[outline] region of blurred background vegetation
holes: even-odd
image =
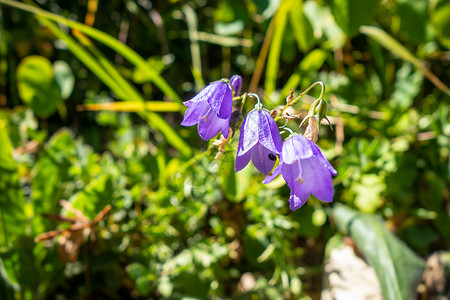
[[[0,299],[223,299],[319,299],[322,286],[323,265],[332,248],[343,246],[347,236],[375,270],[385,299],[414,299],[428,256],[450,247],[449,151],[450,145],[449,103],[450,63],[450,2],[446,0],[304,0],[216,0],[165,1],[131,0],[24,1],[0,0]],[[337,170],[334,203],[322,203],[312,197],[304,207],[292,213],[288,207],[289,190],[281,180],[265,185],[253,165],[234,174],[235,138],[221,158],[214,159],[218,149],[201,140],[194,127],[180,127],[184,109],[180,102],[190,99],[208,82],[240,73],[244,79],[243,91],[257,92],[269,110],[283,103],[292,87],[297,94],[316,80],[324,81],[332,129],[323,125],[318,144]],[[306,112],[313,97],[296,106],[295,114]],[[289,124],[294,131],[302,132],[292,120]]]

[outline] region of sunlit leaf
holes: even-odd
[[[335,0],[332,6],[332,10],[335,17],[337,23],[344,31],[347,35],[352,36],[359,32],[359,26],[367,24],[367,23],[373,15],[376,8],[380,0]]]
[[[431,13],[431,22],[440,40],[444,46],[450,49],[450,2],[446,0],[439,0],[435,1],[431,1],[432,6]]]
[[[41,56],[30,56],[22,60],[17,70],[17,78],[19,95],[24,102],[31,107],[36,115],[43,118],[48,117],[54,113],[59,102],[62,101],[61,92],[58,84],[54,77],[52,65],[49,60]]]
[[[64,61],[60,60],[53,63],[53,70],[55,79],[57,82],[60,88],[61,92],[61,96],[63,99],[67,99],[72,93],[73,89],[75,85],[75,79],[72,71],[68,63]]]

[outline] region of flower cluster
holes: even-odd
[[[227,142],[231,136],[230,122],[232,118],[233,100],[240,100],[244,102],[250,95],[255,97],[258,101],[254,108],[246,116],[240,128],[240,133],[235,165],[236,172],[242,170],[251,160],[254,166],[264,175],[268,175],[263,182],[268,183],[281,174],[291,191],[289,202],[291,210],[296,210],[306,203],[311,194],[321,201],[332,202],[334,191],[332,177],[338,175],[336,171],[326,159],[316,144],[318,128],[322,119],[326,118],[326,104],[322,98],[324,86],[321,82],[315,83],[296,99],[292,100],[292,92],[284,109],[274,118],[270,112],[263,108],[257,95],[246,93],[240,97],[242,85],[242,77],[235,74],[232,78],[213,82],[203,89],[192,99],[183,103],[188,107],[181,125],[192,126],[198,124],[198,133],[202,139],[209,140],[215,137],[221,132]],[[305,136],[293,133],[283,142],[275,120],[283,118],[282,114],[287,107],[294,104],[308,91],[316,84],[322,84],[322,95],[313,103],[307,117],[303,121],[309,120],[309,125],[305,132]],[[241,107],[233,112],[233,116],[244,114]],[[293,117],[287,116],[287,120]]]

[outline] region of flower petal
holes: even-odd
[[[230,78],[230,83],[233,89],[234,95],[235,96],[239,96],[241,92],[242,84],[242,77],[239,75],[235,75]]]
[[[274,170],[271,175],[266,176],[263,182],[265,184],[269,183],[275,179],[279,174],[280,176],[281,170],[281,165],[278,165]]]
[[[337,176],[337,172],[334,168],[324,156],[322,152],[318,146],[314,144],[312,147],[313,153],[320,161],[329,171],[333,176]]]
[[[260,143],[266,148],[279,156],[281,154],[282,146],[282,141],[281,136],[274,120],[270,114],[266,111],[262,109],[256,110],[259,116],[258,123],[258,138]]]
[[[186,126],[191,126],[197,124],[200,120],[201,118],[205,116],[210,108],[207,102],[192,102],[194,103],[185,104],[189,107],[186,111],[182,122],[181,125]]]
[[[248,151],[240,155],[239,153],[237,154],[235,162],[235,171],[237,172],[241,170],[246,166],[247,166],[251,158],[252,151]]]
[[[300,179],[302,179],[302,170],[301,163],[297,161],[291,165],[283,163],[281,165],[281,172],[283,176],[283,177],[290,188],[293,189],[296,181],[300,182]]]
[[[202,139],[206,140],[205,141],[215,137],[221,130],[224,126],[228,127],[229,123],[229,119],[222,119],[217,116],[215,112],[211,109],[210,109],[206,116],[203,118],[201,118],[198,124],[198,132]]]
[[[292,211],[294,211],[304,205],[309,197],[305,198],[301,198],[297,195],[291,192],[291,194],[289,200],[289,206]]]
[[[258,141],[258,116],[257,112],[253,109],[247,116],[244,120],[240,130],[240,135],[238,149],[238,155],[242,155],[254,147]]]
[[[316,145],[301,135],[294,135],[289,138],[283,143],[283,147],[282,152],[283,162],[290,164],[294,163],[295,160],[300,160],[308,158],[313,155],[312,146],[310,145]]]
[[[183,103],[185,106],[189,106],[194,103],[201,102],[207,102],[208,99],[214,96],[215,90],[215,84],[213,83],[211,83],[200,91],[195,97]]]
[[[273,153],[273,152],[267,149],[259,143],[257,143],[255,147],[250,151],[248,151],[252,153],[252,161],[255,167],[262,173],[266,175],[272,170],[275,164],[275,161],[274,161],[269,158],[269,154]]]
[[[330,172],[317,157],[313,157],[309,159],[302,160],[302,165],[304,174],[303,187],[307,190],[311,191],[312,194],[321,201],[330,202],[332,201],[334,192],[333,184]]]
[[[207,87],[210,87],[210,92],[208,92],[209,98],[208,96],[207,101],[212,110],[216,113],[218,117],[223,119],[227,119],[231,116],[232,108],[232,104],[233,98],[232,91],[227,83],[221,81],[217,81],[212,83]]]
[[[300,159],[297,157],[295,148],[296,144],[295,140],[295,136],[292,137],[285,140],[283,144],[281,158],[280,158],[283,163],[288,164],[292,164]]]

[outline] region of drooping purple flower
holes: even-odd
[[[241,92],[242,84],[242,77],[239,75],[235,75],[230,78],[230,83],[232,87],[234,93],[233,96],[239,96]]]
[[[281,173],[284,179],[291,190],[291,194],[289,200],[291,210],[295,210],[304,205],[311,194],[312,194],[321,201],[332,202],[334,191],[331,175],[336,176],[337,172],[323,155],[318,146],[303,136],[301,135],[294,135],[283,142],[282,152],[280,158],[280,163],[275,169],[273,173],[265,178],[264,183],[268,183]]]
[[[273,169],[276,161],[276,156],[280,155],[282,147],[282,140],[276,124],[274,120],[268,112],[262,108],[261,104],[257,104],[254,109],[248,114],[243,123],[240,132],[239,144],[237,153],[235,166],[236,172],[241,170],[248,164],[251,159],[255,167],[262,173],[266,175]]]
[[[186,126],[192,126],[198,123],[198,132],[202,139],[207,140],[215,137],[221,131],[225,138],[228,138],[230,118],[232,110],[232,104],[233,98],[232,91],[229,84],[223,81],[217,81],[212,83],[211,83],[203,89],[192,99],[183,103],[184,105],[188,107],[181,125]]]

